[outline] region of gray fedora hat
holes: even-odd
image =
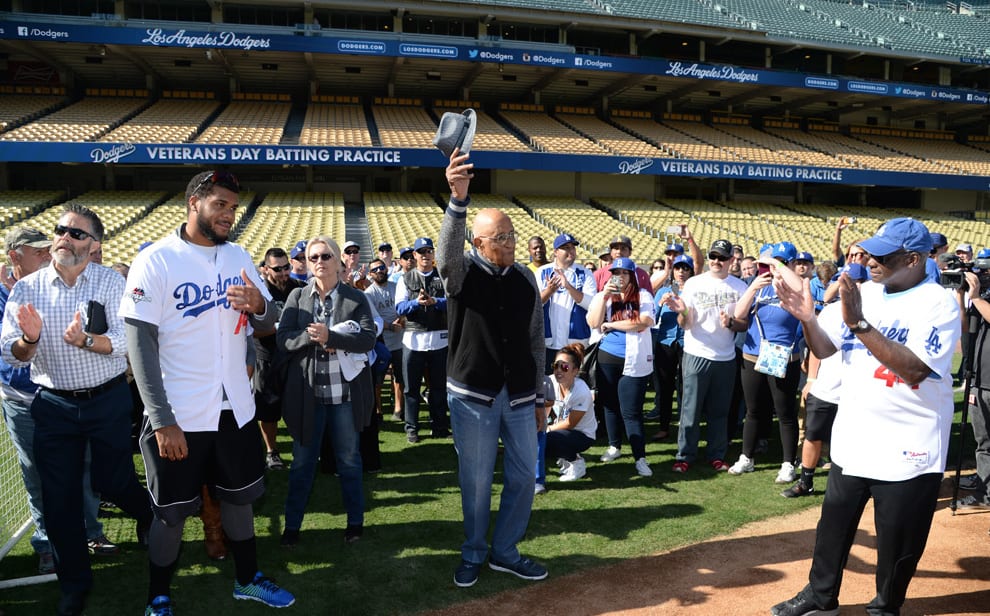
[[[474,109],[466,109],[461,113],[445,112],[441,118],[433,143],[448,159],[456,148],[460,148],[460,154],[469,153],[474,140],[477,124],[477,117]]]

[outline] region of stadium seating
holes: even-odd
[[[481,109],[475,109],[477,116],[477,127],[473,147],[479,150],[492,151],[517,151],[528,152],[532,149],[521,141],[513,134],[502,126],[493,118]],[[463,110],[463,106],[447,106],[435,105],[435,109],[438,116],[445,112],[452,112],[459,113]]]
[[[135,117],[103,136],[100,141],[108,142],[153,143],[179,143],[191,141],[219,106],[219,102],[211,100],[186,100],[162,99]]]
[[[705,160],[730,161],[737,162],[743,160],[737,155],[677,130],[665,124],[658,123],[652,120],[637,118],[613,118],[614,122],[630,132],[678,158]]]
[[[671,157],[670,153],[617,128],[591,115],[565,114],[558,114],[556,118],[571,128],[593,140],[614,154],[627,156],[648,157]]]
[[[436,241],[440,228],[444,210],[433,196],[426,193],[391,193],[369,192],[364,194],[365,210],[370,237],[375,245],[383,241],[390,242],[396,251],[405,246],[412,246],[415,239],[419,237],[429,237]]]
[[[17,128],[0,134],[0,139],[7,141],[36,141],[81,142],[94,140],[120,124],[141,110],[147,103],[147,99],[122,97],[89,97]]]
[[[344,231],[344,202],[342,193],[326,192],[273,192],[267,194],[254,211],[249,221],[238,230],[235,239],[259,262],[268,248],[277,246],[289,250],[298,240],[307,240],[319,235],[327,235],[334,238],[342,238]]]
[[[22,190],[0,192],[0,227],[7,228],[16,225],[23,225],[30,226],[26,221],[37,213],[61,200],[64,193],[60,191]],[[42,232],[50,235],[52,229],[40,228]]]
[[[262,144],[279,144],[291,110],[291,104],[282,102],[234,101],[210,124],[196,140],[197,143]]]
[[[0,99],[0,132],[37,118],[57,108],[64,99],[58,96],[10,94],[4,94]]]
[[[373,146],[372,140],[363,108],[355,104],[340,104],[310,103],[307,109],[304,123],[299,140],[300,145],[321,146],[330,145],[360,147]]]
[[[433,148],[432,140],[436,132],[437,125],[425,109],[419,106],[376,105],[372,108],[382,147],[419,148]]]
[[[530,140],[530,144],[539,150],[550,153],[571,154],[588,154],[607,155],[612,154],[608,149],[584,136],[560,122],[542,113],[503,110],[501,114],[505,119]]]

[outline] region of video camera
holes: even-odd
[[[970,290],[964,275],[967,271],[977,274],[980,286],[981,298],[990,299],[990,258],[979,258],[969,262],[965,262],[956,255],[944,254],[939,256],[939,261],[945,266],[940,275],[940,283],[944,288],[953,289],[960,289],[964,292]]]

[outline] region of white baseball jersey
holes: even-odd
[[[272,297],[258,274],[250,255],[240,246],[228,243],[216,246],[215,261],[207,257],[208,251],[187,244],[176,232],[140,252],[131,267],[119,313],[121,317],[135,319],[158,326],[159,355],[166,394],[178,424],[185,431],[216,431],[225,391],[239,427],[254,419],[255,406],[245,363],[247,338],[250,329],[241,312],[233,309],[226,300],[227,286],[243,284],[241,269],[245,271],[267,301]]]
[[[868,282],[861,286],[863,316],[873,327],[890,339],[904,345],[931,369],[931,375],[918,385],[909,386],[876,359],[842,321],[841,303],[830,304],[820,313],[819,322],[842,356],[841,379],[842,392],[833,429],[830,455],[843,469],[843,474],[888,481],[906,480],[925,473],[944,472],[954,409],[953,402],[951,362],[960,334],[960,317],[957,304],[938,284],[927,280],[904,292],[887,294],[881,284]]]

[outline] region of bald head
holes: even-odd
[[[504,213],[496,209],[489,208],[481,210],[476,214],[473,225],[473,244],[483,258],[500,267],[509,267],[514,261],[514,253],[516,240],[511,219]]]

